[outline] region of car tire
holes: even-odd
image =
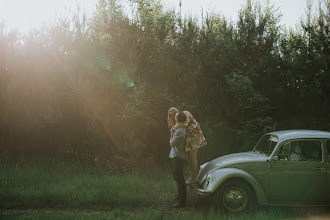
[[[224,183],[219,186],[218,193],[216,198],[218,205],[219,205],[225,210],[231,212],[240,212],[252,209],[254,205],[254,200],[255,200],[252,192],[251,187],[244,182],[236,180],[232,180],[234,181],[228,181]]]

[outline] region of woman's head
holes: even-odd
[[[168,111],[168,115],[174,118],[175,116],[179,110],[177,108],[173,107],[171,107]]]
[[[169,128],[173,127],[175,122],[175,117],[179,110],[177,108],[173,107],[171,107],[168,111],[168,117],[167,119]]]

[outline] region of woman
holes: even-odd
[[[186,180],[186,184],[191,184],[196,182],[197,174],[197,153],[198,149],[206,145],[207,145],[207,143],[201,129],[199,124],[190,112],[186,111],[182,111],[186,116],[186,120],[184,124],[185,125],[176,125],[175,122],[175,115],[177,114],[178,110],[177,108],[173,107],[171,107],[168,111],[168,120],[167,118],[169,128],[172,135],[177,128],[181,126],[186,126],[187,134],[185,147],[185,151],[186,151],[189,157],[190,171],[190,177]]]

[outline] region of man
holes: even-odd
[[[169,156],[172,165],[173,173],[174,178],[177,184],[178,189],[178,193],[177,202],[171,207],[176,208],[180,208],[185,206],[186,204],[187,191],[183,173],[184,164],[186,155],[185,156],[185,151],[186,129],[184,125],[185,119],[186,121],[186,116],[182,111],[178,111],[178,112],[175,117],[175,120],[178,126],[171,137],[170,143],[171,149]]]

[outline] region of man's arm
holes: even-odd
[[[177,145],[185,136],[185,134],[184,129],[178,129],[174,132],[173,137],[171,140],[170,146],[173,147]]]

